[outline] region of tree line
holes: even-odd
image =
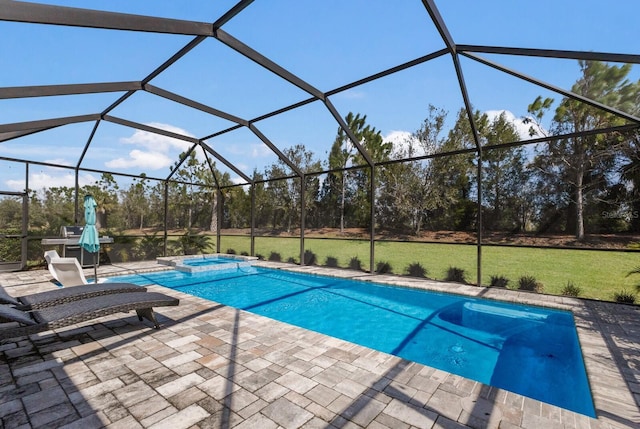
[[[261,230],[293,231],[301,226],[303,210],[305,228],[368,228],[375,222],[376,230],[418,235],[425,230],[477,230],[480,206],[483,229],[490,231],[574,234],[578,240],[591,233],[640,232],[640,143],[638,130],[624,113],[636,117],[640,110],[640,83],[627,79],[632,66],[580,61],[581,74],[571,91],[595,104],[566,97],[557,100],[538,96],[528,107],[529,134],[535,143],[522,142],[515,125],[503,114],[493,119],[478,111],[473,112],[473,127],[465,109],[456,112],[451,129],[444,131],[450,113],[431,105],[422,123],[401,146],[387,142],[363,114],[350,113],[344,118],[358,144],[354,145],[345,131],[340,127],[325,160],[301,144],[282,150],[291,164],[279,160],[261,171],[253,171],[253,186],[234,185],[229,174],[219,171],[214,161],[200,159],[193,153],[183,154],[173,180],[160,182],[143,174],[121,189],[114,175],[105,173],[95,184],[80,188],[79,195],[92,194],[98,202],[98,225],[112,231],[150,228],[184,230],[248,229],[252,224]],[[74,187],[50,187],[42,191],[29,191],[29,223],[31,230],[57,235],[60,226],[84,222],[75,212]],[[0,230],[19,229],[21,206],[15,198],[0,200]],[[304,174],[299,178],[290,167],[292,163]],[[360,148],[376,163],[372,168]],[[476,139],[482,149],[477,151]]]

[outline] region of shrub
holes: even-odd
[[[507,287],[509,283],[509,279],[504,276],[500,275],[492,275],[490,279],[490,287],[496,287],[505,288]]]
[[[110,247],[109,257],[112,262],[128,262],[134,260],[134,256],[133,252],[136,241],[136,238],[131,236],[118,236]],[[184,255],[181,245],[177,243],[171,242],[167,248],[168,256],[179,255]]]
[[[150,260],[156,258],[163,253],[164,242],[164,238],[162,236],[158,236],[157,232],[150,234],[145,234],[143,238],[137,243],[137,255],[139,259],[146,260]]]
[[[317,261],[317,255],[313,252],[307,249],[304,253],[304,257],[305,265],[316,265]]]
[[[0,241],[0,261],[20,261],[22,257],[21,254],[21,247],[20,242],[16,239],[4,239]],[[10,228],[2,228],[4,229],[0,232],[4,235],[5,234],[9,235],[10,234],[17,236],[21,235],[21,230]],[[4,218],[3,221],[4,224]]]
[[[362,270],[362,264],[358,257],[352,257],[349,263],[349,268],[355,270]]]
[[[566,296],[572,296],[576,297],[580,295],[581,291],[581,288],[577,286],[572,282],[568,281],[565,287],[561,290],[561,295]]]
[[[376,273],[381,274],[393,273],[392,272],[392,266],[387,262],[379,261],[376,265]]]
[[[325,266],[334,268],[338,267],[338,262],[337,258],[329,256],[326,258],[325,265]]]
[[[633,274],[640,274],[640,266],[639,266],[628,272],[626,276],[627,277]],[[638,283],[635,285],[636,289],[640,291],[640,283]]]
[[[530,291],[540,293],[542,293],[544,286],[536,280],[535,276],[526,275],[519,278],[518,284],[518,290]]]
[[[418,277],[426,277],[428,273],[426,269],[422,267],[420,263],[413,263],[408,266],[407,270],[409,276]]]
[[[209,245],[209,241],[208,237],[203,235],[199,235],[195,232],[189,229],[184,234],[180,236],[176,243],[179,247],[184,255],[201,254],[207,249]]]
[[[520,290],[531,291],[535,291],[536,286],[538,281],[534,278],[536,277],[526,275],[519,278],[518,283],[518,289]]]
[[[619,303],[630,304],[634,304],[636,299],[636,297],[634,293],[629,292],[625,290],[622,290],[622,291],[614,293],[614,300]]]
[[[246,251],[242,251],[241,254],[243,256],[249,256],[249,253]]]
[[[227,254],[231,254],[232,255],[236,254],[236,251],[232,248],[228,248],[226,251]]]
[[[445,280],[448,281],[458,282],[466,284],[467,283],[465,270],[457,267],[449,267],[449,268],[446,275]]]
[[[297,264],[297,262],[294,257],[290,257],[288,258],[287,259],[287,263],[296,264]]]
[[[272,251],[269,256],[268,260],[270,261],[279,262],[282,260],[280,253]]]
[[[257,253],[255,256],[260,260],[264,260],[264,258],[265,260],[264,255]]]

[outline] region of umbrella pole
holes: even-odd
[[[98,282],[97,271],[96,256],[97,252],[94,252],[93,255],[93,259],[94,277],[94,283],[97,284]]]

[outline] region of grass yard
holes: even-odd
[[[491,276],[503,276],[510,280],[509,287],[517,288],[518,278],[531,275],[544,286],[544,293],[560,295],[569,281],[581,289],[580,297],[613,301],[614,293],[623,291],[636,292],[635,284],[640,282],[640,275],[625,277],[629,271],[640,265],[640,254],[631,252],[488,246],[482,246],[482,285],[489,285]],[[407,274],[409,265],[417,262],[425,269],[429,278],[443,280],[450,266],[463,269],[469,282],[476,283],[477,267],[477,247],[473,245],[424,243],[416,242],[376,242],[374,269],[379,262],[389,263],[394,274]],[[317,255],[317,265],[326,265],[327,257],[336,258],[339,267],[348,267],[352,258],[357,257],[365,270],[369,269],[370,242],[363,240],[331,240],[306,238],[305,249]],[[300,243],[298,238],[255,237],[255,252],[268,260],[273,251],[279,253],[281,261],[286,261],[290,258],[299,262]],[[222,236],[220,251],[224,253],[231,249],[237,253],[250,252],[250,237]]]

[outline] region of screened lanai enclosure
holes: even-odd
[[[305,1],[286,0],[154,2],[53,0],[39,3],[0,0],[0,234],[0,265],[5,271],[42,267],[46,240],[60,236],[62,227],[83,225],[83,195],[96,197],[99,234],[114,239],[103,246],[102,264],[179,254],[238,253],[301,265],[312,264],[468,282],[485,286],[523,287],[541,292],[611,299],[614,292],[634,293],[640,245],[640,83],[636,2],[536,2],[535,13],[509,1],[484,2],[416,0],[398,2],[353,0]]]

